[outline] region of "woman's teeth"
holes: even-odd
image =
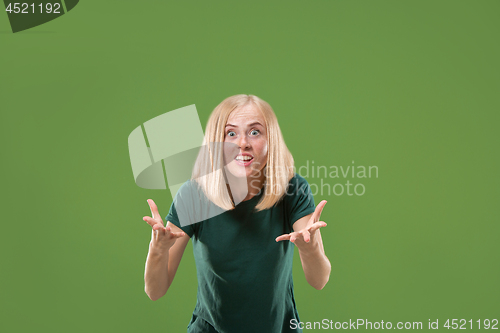
[[[250,156],[238,156],[237,155],[236,160],[244,161],[248,161],[254,158]]]

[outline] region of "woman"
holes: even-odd
[[[152,226],[153,232],[145,269],[145,291],[152,300],[162,297],[171,285],[187,243],[192,238],[197,271],[198,283],[197,303],[187,332],[300,332],[292,322],[299,321],[293,293],[292,266],[294,245],[298,247],[302,265],[307,282],[316,289],[322,289],[329,279],[331,265],[324,252],[320,231],[327,224],[319,220],[326,200],[316,207],[307,181],[294,172],[292,156],[285,144],[275,115],[269,104],[254,95],[236,95],[226,99],[215,108],[209,119],[205,133],[204,144],[207,149],[201,149],[191,179],[181,187],[170,209],[165,227],[154,201],[148,200],[153,217],[144,217],[144,221]],[[178,203],[191,200],[177,197],[187,189],[202,196],[222,210],[218,213],[187,221],[188,217],[180,217]],[[217,166],[217,161],[223,161],[223,167]],[[207,164],[211,170],[202,170]],[[224,146],[213,145],[224,142]]]

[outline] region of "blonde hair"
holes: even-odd
[[[256,96],[252,95],[241,94],[229,97],[224,100],[213,110],[208,121],[203,142],[203,146],[199,153],[194,166],[191,179],[196,181],[208,199],[218,206],[226,210],[231,210],[235,208],[233,201],[226,185],[226,177],[224,173],[224,167],[223,144],[225,140],[225,127],[230,114],[236,109],[251,103],[261,112],[265,120],[268,148],[267,161],[265,167],[264,194],[255,208],[258,211],[269,209],[279,202],[286,193],[288,184],[294,173],[294,160],[284,141],[275,113],[268,103]]]

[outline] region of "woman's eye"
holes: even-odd
[[[252,130],[251,133],[252,135],[256,135],[260,133],[260,131],[256,130]]]
[[[235,132],[231,131],[228,131],[226,135],[232,137],[236,135]]]

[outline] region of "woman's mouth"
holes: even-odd
[[[244,166],[249,166],[253,161],[254,157],[250,155],[237,155],[235,158],[237,165]]]

